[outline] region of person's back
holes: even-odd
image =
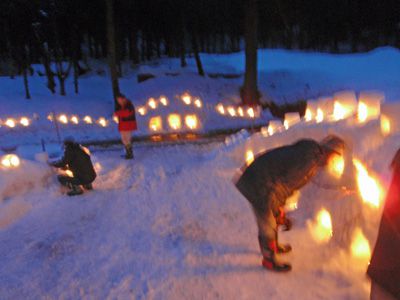
[[[79,179],[83,184],[90,183],[94,181],[96,177],[96,173],[92,164],[90,156],[79,144],[75,143],[71,143],[66,147],[65,152],[66,163],[67,163],[70,170],[71,170],[75,177]]]

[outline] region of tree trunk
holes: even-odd
[[[66,78],[62,77],[64,76],[59,76],[58,79],[59,79],[60,89],[60,95],[65,96],[66,96],[65,83]]]
[[[113,0],[106,0],[107,16],[107,28],[108,50],[108,60],[110,71],[112,87],[114,99],[114,104],[116,108],[117,105],[116,98],[120,91],[119,88],[118,76],[117,63],[116,53],[115,36],[114,12],[114,5]]]
[[[205,76],[205,75],[200,57],[199,52],[197,40],[195,33],[192,33],[192,46],[194,54],[197,67],[198,71],[198,74],[201,76]]]
[[[25,91],[25,95],[26,99],[31,99],[31,97],[29,89],[28,78],[28,73],[27,66],[25,63],[23,70],[23,75]]]
[[[74,82],[74,86],[75,94],[78,94],[79,92],[79,85],[78,81],[79,75],[79,63],[76,59],[73,63],[73,72]]]
[[[259,94],[257,86],[257,0],[246,0],[245,21],[245,73],[244,84],[242,88],[241,95],[243,104],[250,105],[259,105]]]

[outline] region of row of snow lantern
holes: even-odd
[[[252,119],[260,116],[261,111],[260,107],[250,107],[240,106],[236,107],[231,105],[226,105],[226,106],[221,103],[219,103],[215,106],[215,110],[221,115],[233,117],[250,118]]]
[[[180,131],[183,127],[182,122],[183,118],[185,129],[192,130],[196,130],[200,127],[200,123],[199,119],[196,114],[191,114],[185,115],[182,119],[182,117],[180,114],[174,113],[167,115],[167,121],[169,129],[175,131]],[[156,116],[149,119],[149,129],[153,132],[158,133],[163,131],[164,129],[162,116]]]
[[[146,115],[149,110],[155,110],[161,106],[165,107],[169,105],[169,101],[167,97],[165,96],[161,96],[157,99],[152,97],[148,99],[146,105],[140,106],[137,108],[137,112],[142,116]],[[203,103],[201,99],[198,97],[194,97],[189,94],[189,93],[185,93],[179,97],[184,104],[188,106],[192,105],[200,109],[201,108],[203,107]]]

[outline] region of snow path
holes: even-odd
[[[347,254],[343,252],[334,253],[329,247],[316,248],[303,224],[299,224],[292,232],[281,235],[291,241],[295,251],[287,256],[294,266],[294,271],[286,275],[267,272],[261,268],[256,236],[256,226],[249,206],[232,185],[231,180],[235,167],[232,161],[214,154],[215,145],[194,146],[186,145],[155,148],[141,148],[137,150],[137,159],[130,164],[114,158],[120,154],[114,151],[96,152],[96,157],[103,168],[93,191],[75,199],[60,195],[57,185],[53,183],[47,191],[34,191],[26,200],[34,207],[26,216],[0,231],[0,293],[3,299],[33,299],[37,298],[96,299],[201,299],[205,298],[242,299],[266,298],[281,299],[367,299],[368,282],[364,276],[364,270],[354,269]],[[295,212],[294,216],[305,219],[301,212]]]

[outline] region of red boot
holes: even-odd
[[[275,256],[273,256],[269,258],[265,257],[263,257],[262,264],[263,267],[269,270],[275,271],[278,272],[286,272],[291,271],[292,268],[290,264],[284,263],[280,263],[276,261],[276,259],[272,258]]]

